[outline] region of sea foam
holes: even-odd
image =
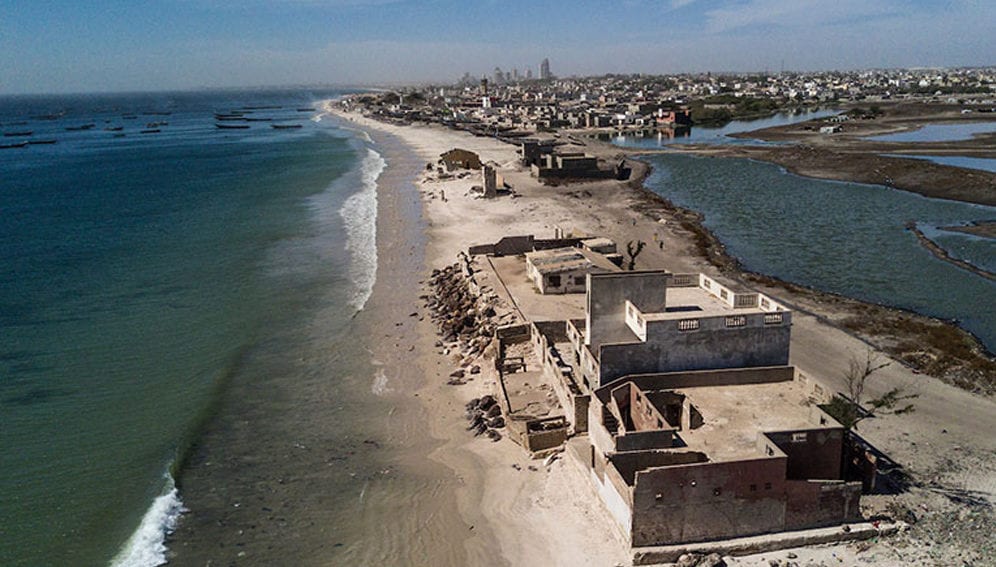
[[[376,234],[377,199],[377,179],[386,167],[386,162],[380,154],[370,148],[362,162],[360,174],[362,186],[360,190],[346,200],[340,211],[347,232],[346,249],[350,254],[350,277],[355,286],[355,291],[349,301],[351,307],[358,311],[363,308],[370,296],[376,279],[377,259]]]
[[[166,481],[162,494],[156,498],[141,520],[140,525],[128,540],[111,563],[111,567],[146,567],[167,564],[165,538],[175,529],[178,518],[185,510],[179,497],[178,490],[172,477],[166,472],[165,477]]]

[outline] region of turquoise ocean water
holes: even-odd
[[[375,261],[372,208],[364,199],[384,162],[364,142],[317,115],[316,102],[341,93],[334,91],[280,90],[0,98],[0,144],[57,140],[0,150],[0,426],[0,565],[147,565],[163,561],[162,539],[183,507],[171,477],[228,379],[252,348],[271,339],[272,329],[309,310],[317,296],[340,306],[343,325],[369,295]],[[246,119],[221,123],[248,125],[246,129],[217,129],[214,113],[241,113]],[[276,130],[271,124],[302,126]]]

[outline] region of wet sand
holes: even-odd
[[[416,397],[426,381],[416,357],[422,323],[409,315],[418,298],[414,277],[424,270],[424,229],[418,197],[411,182],[421,163],[398,141],[377,133],[377,148],[388,163],[378,182],[378,273],[372,296],[343,333],[325,327],[329,318],[321,312],[280,345],[262,346],[242,367],[256,369],[248,372],[236,371],[214,417],[196,445],[180,477],[181,495],[188,511],[169,540],[170,564],[181,565],[327,565],[331,564],[436,565],[468,564],[460,540],[470,531],[456,508],[455,489],[465,483],[450,469],[425,457],[441,444],[429,432],[430,410]],[[287,367],[288,347],[298,361]]]

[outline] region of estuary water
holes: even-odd
[[[975,135],[996,132],[996,122],[979,122],[975,123],[955,124],[929,124],[915,130],[869,137],[868,140],[883,142],[943,142],[969,140]]]
[[[706,224],[750,270],[867,301],[903,308],[954,321],[979,337],[990,351],[996,350],[996,283],[958,268],[931,255],[905,227],[906,221],[914,221],[953,255],[992,271],[996,270],[996,241],[962,233],[935,231],[938,227],[996,218],[996,208],[925,197],[881,186],[814,180],[790,174],[778,166],[744,159],[699,157],[678,154],[645,156],[655,169],[645,185],[676,204],[704,213]]]
[[[328,315],[316,341],[335,341],[370,294],[375,268],[376,180],[385,163],[371,145],[329,120],[318,120],[315,103],[341,93],[325,90],[259,90],[114,95],[0,98],[0,126],[9,140],[52,141],[0,150],[0,412],[0,564],[10,566],[63,565],[156,565],[165,561],[164,537],[184,507],[173,480],[179,465],[212,416],[216,400],[235,376],[251,372],[262,348],[268,353],[267,371],[291,366],[288,329],[299,329],[317,309]],[[220,130],[215,123],[245,126]]]
[[[767,118],[752,120],[736,120],[719,127],[693,126],[670,131],[648,130],[641,135],[626,134],[606,135],[600,138],[622,147],[631,148],[659,148],[674,144],[763,144],[770,143],[758,139],[729,137],[730,135],[772,127],[788,125],[838,114],[837,110],[823,109],[784,113],[779,113]]]

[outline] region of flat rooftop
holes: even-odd
[[[739,307],[735,308],[725,301],[701,287],[668,287],[666,293],[666,312],[645,312],[641,314],[647,321],[670,320],[704,317],[710,317],[737,314],[758,314],[768,312],[772,309],[764,309],[757,305],[750,307]],[[755,295],[759,300],[762,296],[753,292],[735,292],[737,296]]]
[[[762,432],[840,427],[834,422],[822,426],[810,416],[818,415],[809,404],[807,392],[798,381],[772,383],[684,388],[672,391],[685,395],[701,414],[705,423],[700,427],[692,430],[683,430],[677,433],[692,450],[702,451],[713,461],[730,461],[764,456],[758,448],[757,441]]]
[[[545,295],[538,293],[533,282],[527,276],[525,262],[519,256],[507,256],[505,257],[488,257],[483,261],[478,263],[488,282],[493,282],[493,286],[500,295],[518,308],[526,319],[533,321],[547,321],[584,318],[586,296],[582,293]]]
[[[530,252],[524,255],[542,274],[553,274],[578,270],[586,270],[596,267],[606,271],[619,271],[618,267],[613,264],[602,254],[578,247],[566,247],[554,249]]]

